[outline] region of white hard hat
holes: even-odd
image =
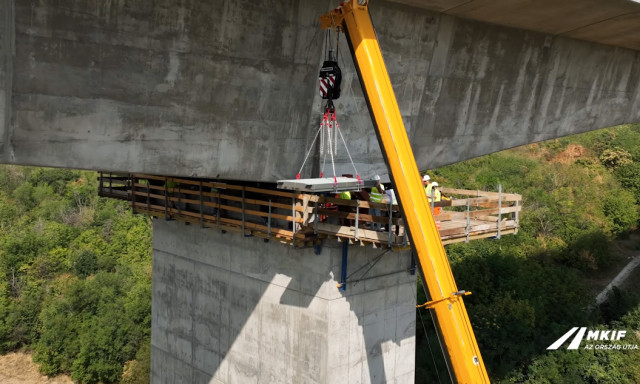
[[[428,181],[430,180],[430,176],[426,174],[424,175],[422,180],[424,181]]]
[[[374,175],[373,178],[373,180],[379,181],[381,179],[379,175]]]
[[[432,185],[434,187],[438,187],[439,186],[437,182],[433,182]]]

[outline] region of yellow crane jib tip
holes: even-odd
[[[472,294],[472,292],[463,290],[460,291],[452,293],[449,297],[446,297],[441,299],[429,301],[423,304],[415,306],[418,308],[423,308],[421,307],[429,308],[433,308],[436,304],[447,301],[454,301],[459,299],[459,298],[463,296],[467,296]]]
[[[342,2],[338,7],[331,11],[319,17],[320,22],[322,30],[329,28],[337,28],[338,30],[342,30],[342,23],[345,15],[353,11],[356,7],[361,9],[366,10],[369,0],[348,0]]]

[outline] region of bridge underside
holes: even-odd
[[[518,0],[392,0],[400,3],[444,13],[452,16],[521,29],[570,38],[585,40],[601,44],[640,50],[640,4],[634,0],[540,0],[536,1]]]
[[[317,73],[324,55],[324,34],[319,30],[317,16],[336,5],[331,1],[306,0],[235,2],[219,0],[205,2],[149,1],[135,2],[0,0],[0,162],[187,176],[268,181],[294,177],[314,136],[321,117],[321,101],[317,95]],[[458,2],[416,2],[421,8],[378,0],[371,2],[372,16],[420,169],[432,168],[523,144],[640,120],[640,59],[632,38],[614,47],[576,39],[578,32],[550,29],[537,32],[461,19],[492,14],[493,5],[481,0],[454,7]],[[344,37],[338,53],[344,76],[342,97],[336,103],[339,120],[360,174],[365,177],[386,171]],[[345,151],[338,154],[338,173],[353,173]],[[596,14],[621,18],[626,7]],[[568,8],[566,21],[587,24]],[[304,172],[311,177],[316,157]],[[442,14],[422,7],[439,10],[437,4],[445,4]],[[610,45],[616,42],[590,38]],[[609,7],[621,2],[606,2]]]

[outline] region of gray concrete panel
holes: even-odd
[[[0,0],[0,161],[8,163],[11,159],[8,142],[10,137],[12,104],[13,59],[14,45],[14,27],[13,0]]]
[[[0,47],[0,107],[1,118],[2,162],[10,163],[204,177],[272,181],[295,177],[320,123],[322,102],[317,93],[317,72],[323,58],[324,33],[319,30],[317,16],[335,5],[329,0],[245,1],[141,1],[133,3],[67,0],[55,2],[1,0],[5,19],[15,3],[15,28],[7,22]],[[636,51],[461,19],[449,15],[380,0],[371,3],[372,15],[419,168],[432,168],[520,145],[619,124],[640,122],[640,56]],[[345,39],[340,38],[339,61],[343,69],[342,97],[336,101],[338,119],[359,172],[364,178],[387,172]],[[341,147],[337,157],[337,173],[354,173],[346,153]],[[16,55],[11,61],[6,40],[15,29]],[[321,168],[318,156],[312,155],[304,177]],[[16,69],[9,77],[8,63]]]
[[[640,49],[639,24],[637,20],[640,15],[640,4],[632,0],[540,0],[536,1],[520,0],[391,0],[395,2],[446,13],[453,16],[522,29],[581,39],[607,45],[611,45],[633,49]]]
[[[152,383],[364,383],[413,382],[415,346],[415,277],[407,273],[410,261],[408,252],[390,252],[384,255],[366,276],[375,278],[349,284],[346,292],[339,291],[336,285],[341,271],[342,245],[337,243],[326,245],[319,256],[310,249],[300,250],[275,242],[265,243],[260,239],[242,237],[238,234],[159,220],[154,220],[153,294],[152,299]],[[349,268],[354,271],[370,262],[384,251],[352,245],[349,249]],[[389,272],[398,272],[389,276],[375,277]]]

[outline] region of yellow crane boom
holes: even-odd
[[[399,205],[406,223],[429,301],[423,305],[430,309],[436,321],[450,372],[457,383],[490,383],[462,298],[467,292],[458,290],[428,203],[411,147],[368,10],[368,0],[346,0],[336,9],[320,17],[322,29],[336,28],[345,33],[366,99],[379,142],[394,184]]]

